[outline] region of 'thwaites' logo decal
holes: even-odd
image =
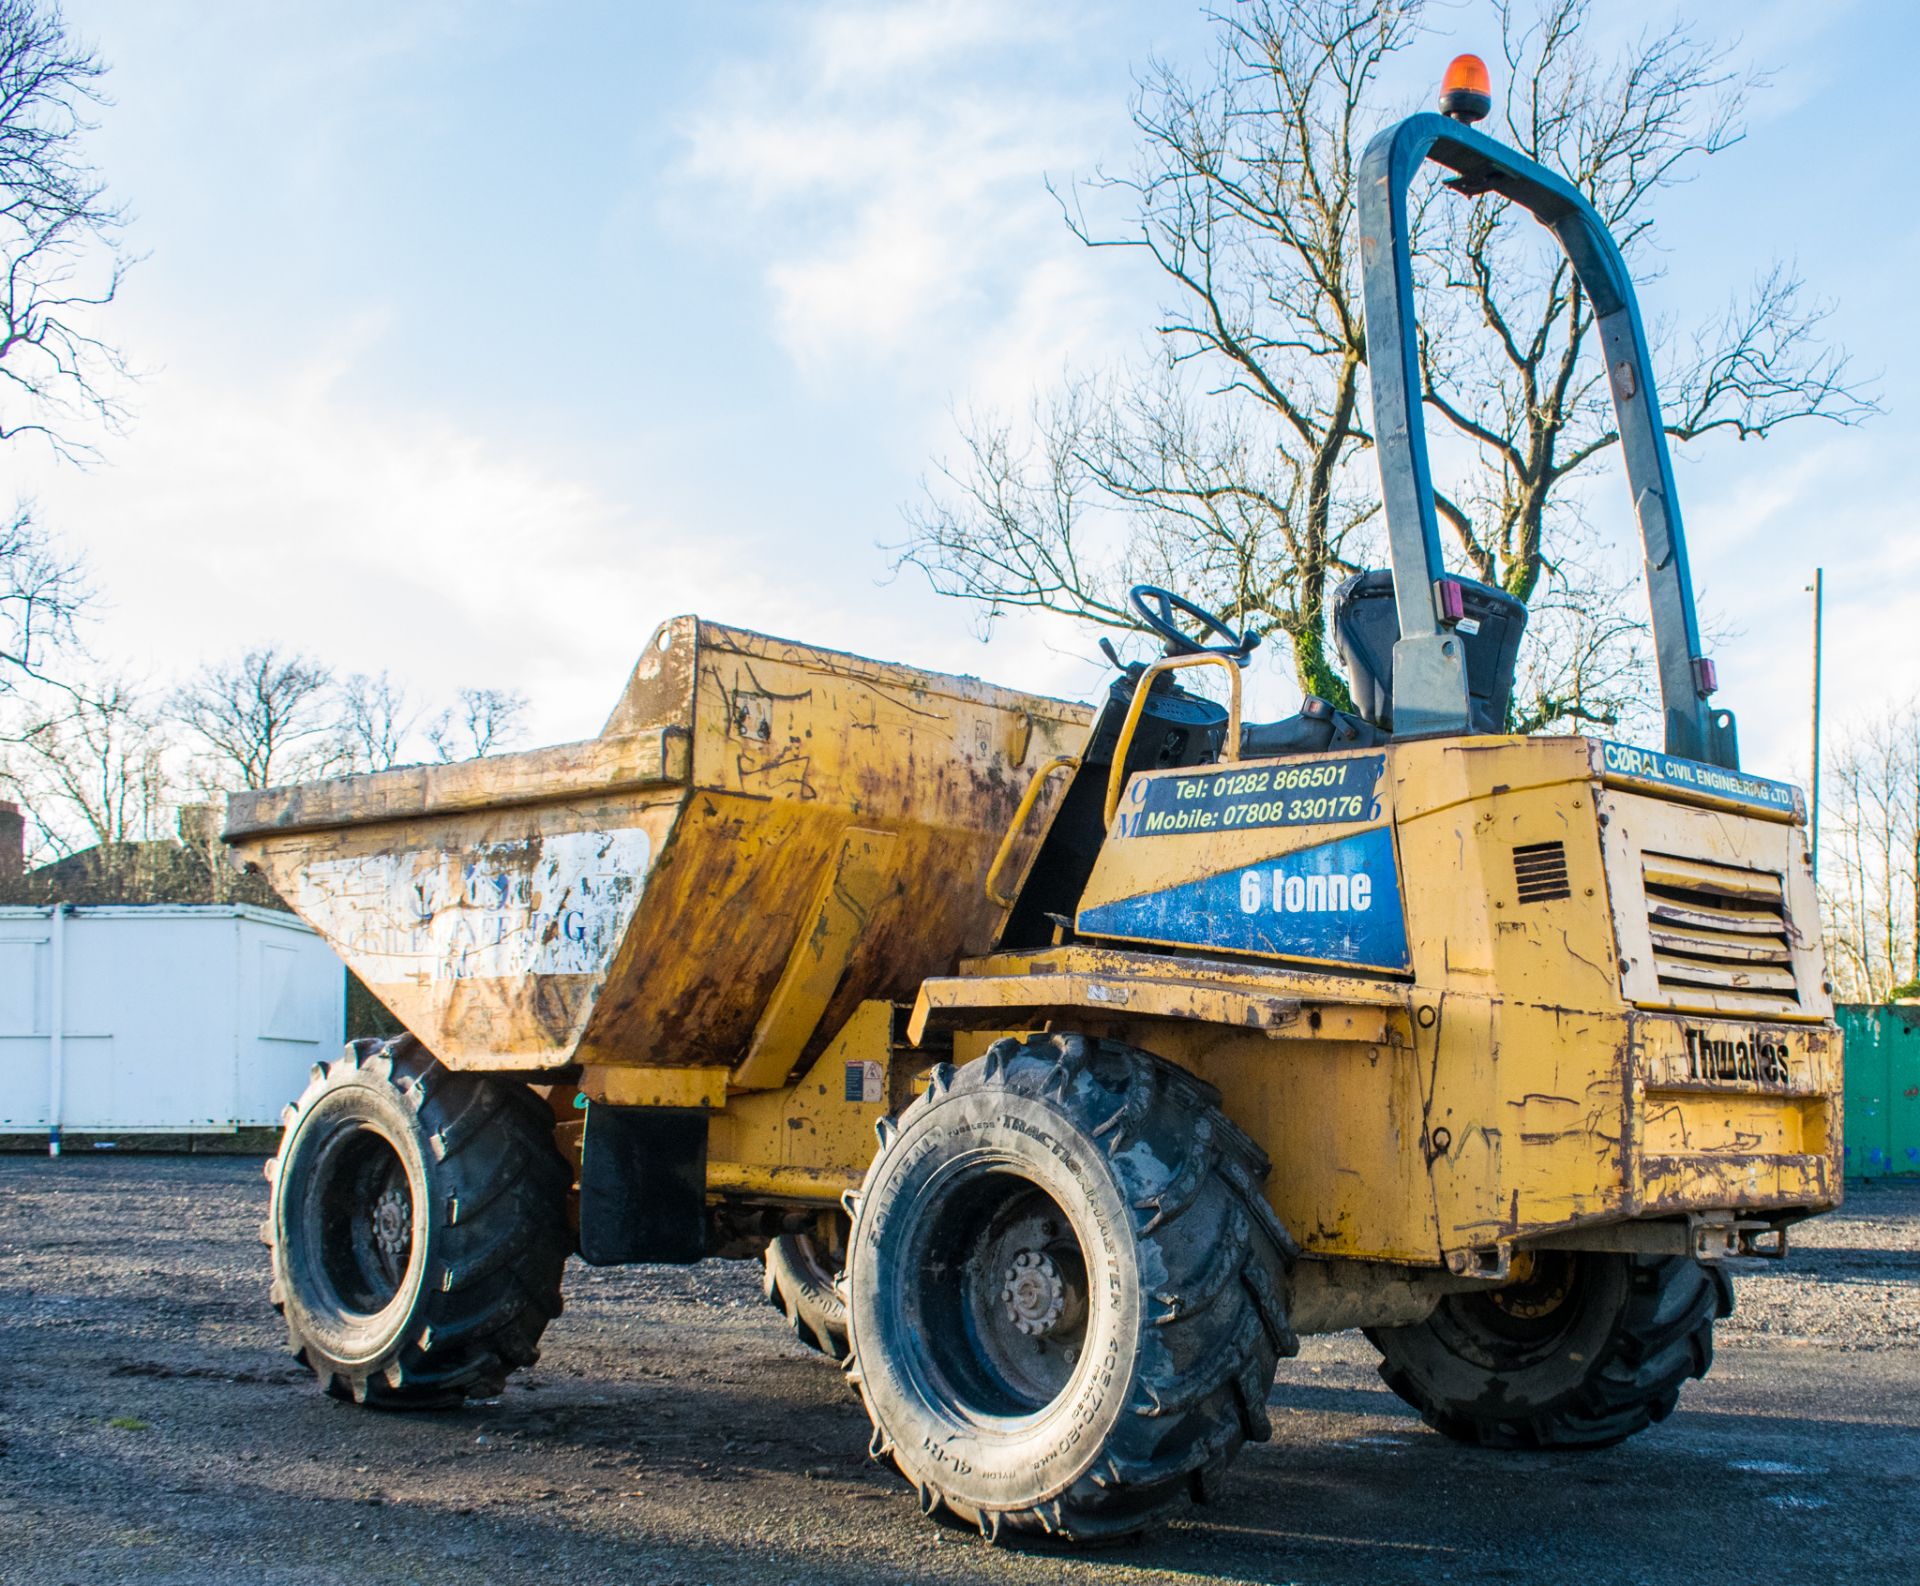
[[[1791,1050],[1784,1040],[1758,1030],[1732,1035],[1711,1034],[1690,1026],[1682,1031],[1685,1050],[1684,1076],[1689,1082],[1768,1086],[1787,1086],[1794,1082]]]

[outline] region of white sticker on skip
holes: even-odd
[[[613,831],[566,832],[483,845],[459,854],[408,852],[318,861],[300,871],[289,902],[323,933],[360,976],[372,984],[602,972],[618,948],[639,901],[652,855],[647,831],[630,828]]]

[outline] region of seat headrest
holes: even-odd
[[[1349,673],[1349,685],[1358,713],[1376,725],[1387,726],[1391,716],[1393,648],[1399,637],[1392,571],[1376,568],[1350,576],[1336,589],[1332,604],[1335,645]],[[1454,632],[1465,642],[1471,728],[1476,733],[1496,734],[1506,731],[1517,654],[1528,616],[1526,604],[1506,591],[1461,578],[1465,616]]]

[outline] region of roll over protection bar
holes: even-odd
[[[1738,769],[1734,716],[1711,706],[1712,675],[1703,660],[1683,530],[1648,345],[1625,261],[1600,217],[1571,184],[1516,151],[1444,115],[1420,112],[1381,131],[1362,156],[1359,210],[1370,383],[1400,637],[1394,649],[1394,735],[1466,733],[1469,722],[1464,648],[1441,619],[1434,588],[1444,573],[1426,442],[1417,346],[1407,195],[1412,177],[1427,159],[1456,172],[1464,193],[1497,192],[1532,213],[1561,245],[1595,313],[1642,541],[1668,753]]]

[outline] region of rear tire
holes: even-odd
[[[385,1408],[445,1408],[500,1392],[509,1371],[534,1363],[543,1329],[561,1312],[560,1277],[572,1244],[565,1211],[571,1173],[554,1144],[552,1113],[524,1084],[446,1070],[410,1036],[354,1042],[340,1060],[315,1070],[306,1094],[287,1111],[280,1150],[265,1170],[273,1192],[262,1235],[271,1249],[273,1302],[287,1323],[290,1348],[333,1397]]]
[[[764,1255],[763,1293],[768,1303],[783,1313],[799,1342],[837,1362],[849,1354],[846,1307],[837,1287],[845,1259],[847,1221],[843,1212],[824,1213],[809,1232],[780,1234],[770,1241]]]
[[[1490,1293],[1448,1295],[1423,1324],[1367,1332],[1382,1354],[1381,1376],[1429,1425],[1464,1444],[1505,1449],[1585,1449],[1610,1447],[1668,1417],[1686,1380],[1704,1376],[1712,1362],[1712,1326],[1734,1309],[1731,1282],[1723,1271],[1688,1258],[1595,1253],[1539,1252],[1524,1279]]]
[[[855,1203],[847,1277],[853,1379],[873,1422],[872,1455],[890,1458],[919,1492],[923,1511],[973,1524],[991,1540],[1008,1531],[1084,1541],[1135,1534],[1186,1498],[1209,1498],[1241,1444],[1270,1436],[1265,1404],[1279,1356],[1297,1347],[1285,1315],[1286,1272],[1296,1251],[1259,1190],[1269,1166],[1258,1146],[1223,1115],[1213,1090],[1144,1051],[1072,1034],[1003,1041],[965,1068],[937,1067],[928,1091],[882,1131],[882,1145]]]

